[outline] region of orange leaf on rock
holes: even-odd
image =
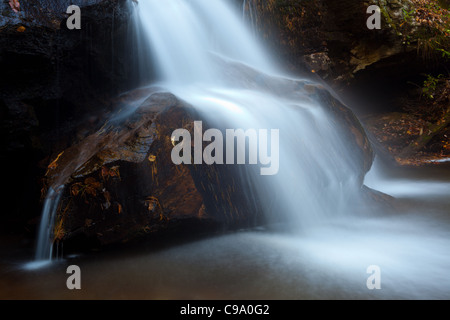
[[[71,193],[73,196],[77,196],[79,193],[81,189],[80,183],[75,183],[77,184],[72,185],[71,189]]]
[[[97,194],[96,189],[91,186],[87,186],[85,190],[86,194],[88,194],[95,197]]]
[[[58,165],[57,163],[59,159],[62,155],[64,152],[64,151],[60,153],[57,157],[48,167],[48,169],[55,169]]]
[[[109,175],[109,169],[105,166],[103,166],[101,170],[101,177],[104,179],[108,177]]]
[[[112,167],[111,168],[109,174],[112,177],[119,177],[120,180],[120,177],[119,166],[114,166]]]

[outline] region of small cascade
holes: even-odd
[[[57,212],[60,199],[63,189],[62,187],[56,188],[51,187],[48,191],[44,204],[42,212],[42,216],[39,228],[38,238],[35,259],[37,261],[51,260],[53,256],[53,251],[54,241],[53,237],[54,233],[54,224],[56,217]]]
[[[255,5],[254,0],[244,0],[243,3],[242,12],[244,21],[248,23],[253,34],[256,37],[258,33],[257,16],[256,6]]]

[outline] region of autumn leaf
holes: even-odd
[[[104,166],[103,166],[100,174],[103,180],[107,180],[110,177],[118,177],[120,180],[119,166],[114,166],[109,169],[108,167]]]
[[[104,180],[105,179],[109,177],[109,169],[105,166],[103,166],[101,170],[101,176]]]
[[[48,167],[48,169],[55,169],[58,165],[57,163],[60,157],[63,155],[64,151],[60,153],[57,157]]]
[[[71,193],[73,196],[77,196],[80,192],[82,188],[82,187],[81,183],[74,183],[76,184],[72,185],[71,189]]]
[[[120,177],[119,166],[115,166],[111,167],[109,174],[112,177],[118,177],[120,180]]]
[[[63,227],[63,219],[61,219],[55,224],[54,231],[54,239],[57,240],[61,240],[63,239],[65,235],[65,231]]]

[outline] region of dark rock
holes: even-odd
[[[392,102],[407,91],[415,89],[410,83],[422,84],[423,80],[419,74],[439,74],[448,63],[438,62],[440,57],[436,57],[434,63],[425,63],[418,53],[417,43],[407,41],[407,35],[401,34],[399,26],[405,25],[403,10],[410,11],[411,0],[393,1],[381,1],[347,0],[343,1],[325,0],[310,1],[288,0],[276,1],[252,0],[257,16],[257,32],[270,47],[278,61],[283,61],[290,72],[320,81],[324,81],[338,92],[358,115],[365,115],[376,111],[387,112],[402,108]],[[374,4],[382,7],[382,30],[369,30],[365,24],[369,16],[366,11],[369,6]],[[411,20],[409,34],[414,35],[415,22]]]
[[[55,240],[72,243],[73,248],[81,238],[100,245],[125,242],[151,235],[162,235],[175,230],[180,233],[199,232],[209,233],[221,230],[255,226],[264,222],[261,197],[274,197],[269,192],[253,193],[245,171],[240,166],[226,165],[174,165],[171,159],[172,142],[170,137],[175,129],[184,128],[193,133],[193,122],[202,119],[195,109],[169,93],[158,93],[152,89],[138,89],[120,98],[120,104],[125,106],[149,96],[137,109],[128,111],[126,107],[103,126],[101,130],[87,137],[79,143],[65,150],[49,167],[46,177],[48,186],[56,188],[61,185],[65,187],[56,222]],[[308,81],[298,81],[268,76],[236,63],[227,63],[227,70],[234,79],[240,79],[240,88],[263,89],[273,94],[294,99],[319,99],[332,119],[340,128],[351,147],[355,171],[359,174],[361,188],[364,176],[372,165],[373,153],[363,128],[354,114],[322,86]],[[203,120],[205,128],[209,124]]]
[[[297,71],[308,73],[313,70],[330,83],[342,85],[352,81],[356,73],[389,57],[403,54],[408,48],[403,47],[394,29],[384,18],[381,30],[369,30],[366,26],[366,21],[369,16],[366,12],[369,5],[378,3],[369,1],[359,0],[333,1],[329,0],[309,1],[298,1],[294,0],[278,1],[273,4],[267,5],[264,1],[254,0],[254,7],[258,10],[259,22],[258,27],[266,40],[291,68]],[[391,2],[382,8],[397,22],[402,19],[401,12],[405,5]]]
[[[175,166],[170,159],[171,142],[170,137],[174,129],[184,127],[198,118],[193,108],[169,94],[154,94],[134,112],[110,116],[119,102],[112,103],[110,97],[138,85],[133,55],[128,57],[129,11],[121,0],[103,0],[83,8],[82,31],[65,30],[64,14],[55,14],[45,21],[27,20],[23,12],[20,16],[0,17],[0,67],[2,74],[0,81],[0,127],[2,136],[6,137],[0,147],[8,152],[1,157],[2,167],[10,169],[11,175],[6,177],[10,187],[6,194],[16,211],[24,212],[28,218],[39,214],[37,202],[40,194],[40,179],[47,168],[46,181],[47,186],[65,185],[56,221],[55,238],[67,242],[85,239],[102,245],[132,240],[147,234],[160,233],[176,229],[190,231],[195,225],[204,231],[255,225],[261,218],[257,213],[262,211],[255,196],[240,191],[246,189],[246,178],[232,166]],[[283,80],[260,74],[249,68],[228,64],[223,66],[233,85],[237,85],[233,73],[239,73],[242,87],[262,88],[280,96],[304,99],[313,96],[322,100],[355,148],[355,169],[362,178],[371,166],[373,155],[364,132],[353,113],[321,86],[305,81]],[[311,27],[305,30],[304,56],[320,71],[338,73],[342,65],[348,66],[349,56],[334,55],[347,43],[346,33],[327,30],[322,37],[316,37],[318,31],[325,22],[317,19],[315,6],[325,6],[322,2],[305,1],[310,7],[305,22]],[[124,104],[149,94],[147,90],[136,90],[120,97]],[[359,6],[351,5],[351,9],[359,12]],[[50,158],[55,160],[47,167]]]
[[[102,245],[128,241],[150,234],[160,234],[177,229],[181,234],[198,228],[198,232],[213,232],[220,229],[255,225],[256,213],[261,211],[255,201],[242,192],[243,183],[233,166],[184,165],[176,166],[171,159],[172,142],[171,137],[173,130],[186,127],[193,134],[193,121],[199,120],[193,108],[168,93],[153,93],[130,117],[108,124],[101,130],[65,151],[50,166],[47,175],[47,183],[55,188],[59,185],[65,185],[55,228],[55,239],[73,243],[80,237]]]
[[[10,200],[11,210],[5,210],[1,214],[28,219],[39,215],[40,179],[45,172],[42,165],[47,166],[45,160],[97,130],[111,110],[111,98],[124,91],[136,86],[138,82],[136,75],[136,58],[128,51],[132,45],[133,39],[130,35],[134,29],[130,22],[131,8],[126,0],[58,1],[36,1],[21,1],[22,12],[13,13],[7,3],[0,2],[0,69],[2,73],[0,80],[0,148],[2,152],[0,159],[0,167],[9,169],[5,177],[11,187],[3,194]],[[66,9],[69,4],[77,4],[81,6],[82,14],[82,30],[67,30],[65,20],[67,18]]]

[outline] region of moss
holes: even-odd
[[[396,10],[400,9],[403,10],[395,14],[400,17],[395,18],[392,14],[393,8],[386,0],[379,0],[378,3],[385,21],[392,27],[401,38],[402,44],[408,46],[415,44],[424,59],[429,59],[438,56],[446,59],[450,58],[450,12],[439,4],[442,2],[436,0],[431,0],[427,1],[417,0],[404,1]]]
[[[389,27],[391,27],[395,30],[397,31],[397,29],[396,25],[391,17],[389,13],[389,9],[388,9],[386,0],[381,0],[377,3],[380,8],[381,13]]]

